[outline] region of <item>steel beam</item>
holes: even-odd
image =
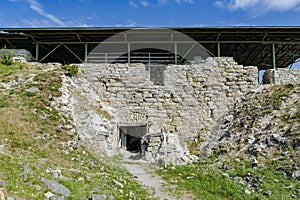
[[[39,61],[40,62],[42,62],[44,60],[52,53],[63,44],[59,44],[54,48]]]
[[[85,43],[85,58],[84,59],[85,63],[87,63],[88,55],[88,43]]]
[[[177,58],[177,43],[175,43],[174,46],[174,53],[175,59],[175,63],[176,65],[178,61]]]
[[[7,39],[5,39],[6,42],[12,47],[13,47],[13,44]]]
[[[69,47],[64,44],[61,44],[71,53],[82,63],[84,62],[81,58],[72,51]]]
[[[221,57],[221,47],[220,42],[217,42],[217,56],[220,57]]]
[[[276,70],[276,56],[275,45],[273,42],[272,47],[272,52],[273,66],[274,70]]]
[[[194,47],[195,45],[196,47],[196,43],[194,43],[190,48],[181,59],[179,62],[180,64],[183,60],[190,52]]]
[[[36,54],[35,58],[36,62],[39,62],[39,44],[36,44]]]
[[[131,54],[130,56],[131,46],[129,42],[127,46],[128,47],[127,52],[128,59],[128,63],[130,63],[131,57],[130,59]]]
[[[244,44],[251,43],[270,44],[292,44],[299,45],[300,43],[300,41],[258,41],[254,40],[256,41],[196,41],[197,42],[201,44],[201,43],[206,44],[215,44],[219,42],[220,43],[230,44],[241,43],[246,43]],[[129,42],[119,41],[110,42],[106,41],[84,42],[43,42],[39,41],[41,42],[33,42],[33,44],[57,44],[63,43],[66,44],[86,44],[84,43],[93,44],[125,44]],[[184,43],[182,44],[196,43],[193,41],[130,41],[130,43],[137,44],[166,44],[179,43],[177,44]]]

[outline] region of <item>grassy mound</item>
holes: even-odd
[[[299,97],[300,91],[300,85],[276,85],[259,89],[255,92],[250,92],[227,113],[222,121],[219,129],[214,133],[212,138],[207,141],[199,140],[200,148],[193,152],[202,155],[199,163],[186,166],[169,167],[165,170],[158,172],[165,177],[170,183],[175,183],[181,188],[185,188],[194,192],[197,199],[300,199],[300,101]],[[196,143],[190,144],[195,150]]]
[[[149,195],[145,189],[132,180],[132,176],[122,169],[118,168],[118,159],[113,160],[108,160],[104,158],[97,158],[91,155],[86,148],[80,145],[70,119],[69,116],[64,116],[51,106],[51,102],[57,97],[61,95],[60,89],[62,82],[61,77],[65,71],[57,66],[55,69],[50,70],[41,64],[31,65],[19,63],[15,63],[8,65],[0,64],[0,176],[0,187],[4,188],[8,196],[16,198],[37,199],[44,199],[46,193],[50,192],[54,193],[41,182],[41,178],[45,178],[56,181],[68,188],[71,192],[69,199],[88,199],[94,194],[105,194],[108,198],[123,199],[147,199]]]

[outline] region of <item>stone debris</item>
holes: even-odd
[[[35,87],[31,87],[33,88],[29,88],[25,90],[25,92],[30,93],[35,93],[39,92],[39,89]]]
[[[57,194],[64,195],[62,196],[69,197],[71,195],[71,191],[67,188],[61,184],[55,181],[46,179],[47,178],[41,178],[40,180],[53,192]]]
[[[6,200],[6,195],[7,197],[6,192],[4,189],[0,188],[0,200]]]
[[[1,180],[0,178],[0,188],[3,187],[5,188],[8,184],[8,182],[4,180]]]
[[[107,195],[103,194],[102,195],[94,194],[93,194],[91,198],[91,200],[107,200]]]
[[[115,180],[113,180],[114,183],[121,188],[124,188],[124,185],[119,182]]]

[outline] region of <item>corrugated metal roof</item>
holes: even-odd
[[[277,67],[286,67],[300,57],[300,26],[265,26],[263,27],[251,26],[245,27],[176,27],[162,27],[162,29],[171,29],[180,32],[189,36],[200,43],[209,51],[216,56],[219,55],[233,57],[239,64],[257,66],[261,69],[269,68],[273,66],[272,45],[274,45],[276,54],[276,63]],[[131,29],[147,30],[150,29],[160,29],[158,28],[136,27],[135,28],[113,27],[87,27],[81,28],[72,27],[68,28],[0,28],[0,46],[28,49],[34,56],[36,51],[36,44],[41,45],[40,52],[42,57],[52,50],[56,44],[65,44],[81,58],[84,60],[84,44],[89,43],[89,51],[99,43],[116,34]],[[46,61],[75,62],[79,60],[68,54],[68,52],[61,49],[55,52],[54,51],[52,56],[45,60]],[[60,59],[58,54],[66,53],[64,60]]]

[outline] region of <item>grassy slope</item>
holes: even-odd
[[[275,86],[265,89],[255,94],[249,94],[228,113],[229,119],[223,121],[221,128],[222,133],[220,138],[214,142],[211,155],[202,157],[200,162],[191,165],[174,167],[170,166],[167,170],[163,170],[159,172],[162,175],[171,183],[175,183],[181,187],[193,191],[197,199],[291,199],[300,198],[300,182],[293,178],[292,174],[295,170],[300,168],[300,103],[299,101],[300,85],[284,85],[282,86]],[[250,161],[254,158],[257,160],[258,166],[253,166]],[[255,149],[261,145],[264,146],[258,151]],[[284,138],[278,142],[277,138]],[[193,143],[192,147],[197,146]],[[203,142],[200,137],[200,142]]]
[[[9,67],[0,63],[0,79],[3,84],[0,83],[0,180],[7,181],[6,191],[8,195],[19,198],[34,199],[44,199],[43,195],[49,191],[39,179],[43,177],[57,181],[61,183],[72,191],[72,195],[69,199],[87,199],[93,194],[105,194],[116,199],[129,199],[127,198],[147,199],[148,194],[145,189],[132,180],[132,176],[123,170],[116,166],[117,164],[102,158],[95,158],[83,147],[79,145],[68,145],[68,141],[77,142],[76,134],[71,134],[62,128],[65,125],[70,124],[67,116],[63,116],[56,110],[50,106],[54,98],[61,95],[59,89],[61,85],[60,75],[62,74],[62,69],[57,69],[47,72],[42,69],[40,65],[28,65],[19,63],[15,63]],[[26,92],[25,89],[35,87],[40,90],[35,93]],[[116,181],[124,185],[124,189],[113,181]],[[6,87],[9,83],[11,87]]]

